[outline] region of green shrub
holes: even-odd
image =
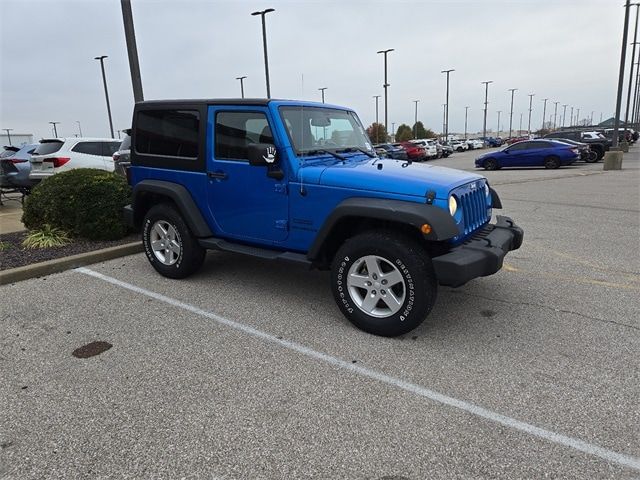
[[[81,237],[94,240],[113,240],[121,238],[127,234],[127,227],[123,222],[122,208],[130,202],[130,188],[125,179],[113,173],[95,169],[75,169],[65,172],[56,174],[37,185],[26,199],[24,204],[22,221],[29,230],[41,230],[46,225],[63,230],[73,237]]]
[[[59,247],[67,245],[70,241],[68,235],[63,231],[49,225],[44,225],[42,229],[30,231],[22,243],[25,248],[31,249],[44,248]]]

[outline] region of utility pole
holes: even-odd
[[[513,137],[512,136],[512,129],[513,111],[514,97],[514,93],[519,89],[514,88],[508,90],[511,91],[511,104],[510,113],[509,132],[509,138]]]
[[[622,99],[622,93],[624,81],[624,75],[626,59],[626,53],[630,7],[630,0],[626,0],[624,22],[622,44],[619,73],[618,88],[616,99],[616,107],[614,117],[614,127],[611,150],[618,150],[618,135],[620,124],[621,105]]]
[[[93,58],[100,61],[103,82],[107,107],[109,124],[110,128],[111,138],[115,138],[112,120],[108,91],[107,87],[105,70],[104,65],[104,59],[109,57],[105,55]]]
[[[545,127],[546,109],[546,105],[548,100],[550,99],[546,98],[544,99],[543,100],[544,104],[543,108],[543,112],[542,129],[546,128]]]
[[[13,131],[13,129],[12,129],[7,128],[2,130],[5,130],[7,133],[9,146],[12,146],[11,140],[10,131]]]
[[[564,128],[565,127],[566,111],[567,104],[564,104],[563,107],[562,124],[562,128]]]
[[[47,123],[52,124],[54,132],[54,138],[58,138],[57,130],[56,125],[60,123],[61,122],[49,122]]]
[[[528,120],[528,132],[529,138],[531,135],[531,124],[532,104],[532,99],[534,95],[535,97],[535,93],[533,94],[528,94],[528,95],[530,99],[529,111]]]
[[[384,91],[385,115],[385,129],[388,133],[388,87],[390,86],[387,75],[388,71],[387,66],[387,57],[388,53],[394,51],[394,49],[388,49],[382,50],[377,52],[377,54],[384,54],[384,85],[383,83]]]
[[[418,106],[419,100],[414,100],[415,108],[415,113],[414,132],[414,139],[417,139],[417,122]]]
[[[464,135],[465,140],[467,137],[467,122],[468,112],[469,106],[465,106],[465,120]],[[445,138],[445,141],[449,140]]]
[[[485,105],[484,111],[483,132],[483,137],[486,137],[486,125],[487,117],[488,95],[488,85],[494,81],[486,81],[484,82],[480,82],[485,85],[485,98],[484,107]]]
[[[261,11],[252,12],[251,15],[254,16],[261,15],[262,26],[263,46],[264,56],[265,70],[266,86],[267,98],[271,98],[270,87],[269,68],[268,64],[267,43],[266,33],[265,14],[276,11],[272,7]]]
[[[79,135],[80,137],[84,136],[82,134],[81,125],[80,121],[76,121],[76,122],[78,125],[79,133]]]
[[[378,117],[379,119],[378,112],[379,112],[378,105],[380,95],[374,95],[373,97],[375,100],[375,122],[376,126],[375,130],[376,134],[376,144],[380,143],[379,142],[379,124]]]
[[[557,110],[558,104],[561,102],[554,102],[554,112],[553,129],[556,130],[557,126]]]
[[[446,96],[445,119],[445,129],[444,127],[445,139],[448,135],[448,124],[449,114],[448,116],[449,110],[449,78],[450,72],[452,72],[456,70],[454,69],[450,69],[448,70],[444,70],[440,72],[442,73],[446,73]]]
[[[321,91],[322,99],[322,103],[325,103],[325,90],[329,87],[322,87],[317,89],[320,91]]]
[[[130,0],[121,0],[121,5],[123,16],[124,29],[128,55],[134,98],[134,102],[140,102],[144,100],[138,56],[132,12]]]
[[[246,76],[243,76],[239,77],[235,77],[237,78],[235,79],[240,81],[241,93],[241,98],[245,99],[244,90],[243,81],[248,77]]]

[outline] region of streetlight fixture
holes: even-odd
[[[376,143],[379,143],[379,120],[379,116],[378,114],[379,110],[378,106],[380,95],[374,95],[373,97],[375,100],[375,122],[376,126],[375,130],[376,136]]]
[[[450,72],[452,72],[456,70],[454,69],[450,69],[448,70],[444,70],[440,72],[446,74],[446,96],[445,119],[445,124],[444,129],[445,139],[448,135],[448,124],[449,102],[449,78]]]
[[[58,138],[57,130],[56,125],[60,123],[61,122],[55,122],[49,121],[51,122],[47,122],[53,126],[54,136],[56,138]]]
[[[414,139],[417,139],[417,120],[418,106],[419,100],[414,100],[415,108],[415,113],[414,132]]]
[[[235,79],[240,81],[241,93],[241,98],[245,99],[244,90],[243,80],[247,78],[247,76],[241,76],[239,77],[235,77],[237,78]]]
[[[76,122],[78,126],[79,132],[79,136],[82,137],[83,137],[82,131],[81,129],[81,125],[80,121],[76,121]]]
[[[483,132],[483,137],[487,138],[486,137],[486,125],[487,117],[488,95],[488,85],[494,81],[483,81],[485,82],[480,82],[485,85],[485,100],[484,104],[485,106],[484,111]]]
[[[528,132],[529,138],[531,135],[531,124],[532,104],[532,99],[534,95],[535,97],[535,93],[531,93],[533,94],[528,94],[528,95],[530,99],[529,113],[528,118]]]
[[[264,56],[265,70],[266,84],[267,98],[271,98],[270,89],[270,83],[268,61],[266,31],[265,18],[265,14],[276,11],[272,7],[261,11],[252,12],[251,15],[254,16],[261,15],[262,26],[263,44]]]
[[[388,88],[390,85],[388,82],[387,72],[388,74],[387,65],[387,57],[388,53],[394,51],[394,49],[388,49],[382,50],[377,52],[377,54],[384,54],[384,92],[385,114],[385,129],[388,133]]]
[[[544,99],[543,100],[544,104],[543,109],[542,130],[543,129],[545,128],[546,110],[547,101],[550,99],[546,98]]]
[[[12,146],[11,140],[10,131],[13,131],[13,129],[5,128],[6,129],[2,129],[7,132],[9,146]]]
[[[511,92],[511,103],[510,112],[509,133],[509,138],[513,137],[512,136],[512,127],[513,113],[514,93],[519,89],[515,88],[512,88],[514,89],[509,89],[507,90]]]
[[[320,91],[321,91],[322,99],[322,103],[325,103],[325,90],[329,87],[322,87],[317,89]]]
[[[465,119],[464,136],[465,140],[467,137],[467,125],[468,109],[470,108],[469,106],[465,106]],[[449,138],[445,138],[445,141],[449,140],[447,139]]]
[[[100,61],[101,68],[106,100],[108,116],[111,135],[111,138],[115,138],[113,126],[108,91],[107,87],[105,70],[104,65],[104,59],[109,57],[105,55],[100,56],[93,58]]]

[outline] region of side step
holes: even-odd
[[[209,249],[232,252],[251,256],[269,260],[282,260],[289,261],[311,266],[311,261],[307,259],[306,255],[298,253],[286,251],[278,251],[252,246],[229,242],[225,240],[213,237],[198,240],[202,247]]]

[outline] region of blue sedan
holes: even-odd
[[[543,139],[528,140],[515,143],[501,150],[484,154],[476,158],[475,163],[475,167],[487,170],[495,170],[504,167],[524,167],[543,166],[548,169],[555,169],[561,166],[570,165],[580,158],[580,154],[577,148],[573,146],[559,142]]]

